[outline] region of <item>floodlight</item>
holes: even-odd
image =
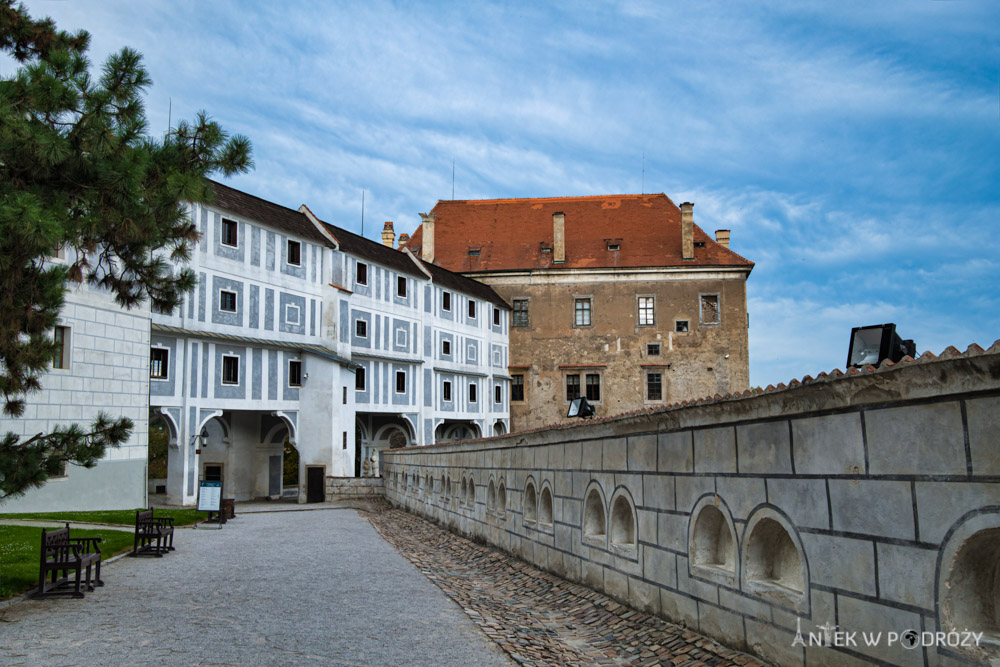
[[[571,401],[568,411],[567,417],[576,417],[585,418],[592,417],[595,413],[594,407],[590,405],[585,397],[581,397]]]
[[[892,323],[852,328],[847,366],[878,365],[887,358],[894,362],[898,362],[905,356],[916,357],[916,349],[913,339],[902,340],[896,332],[896,326]]]

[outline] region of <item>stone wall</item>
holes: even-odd
[[[327,502],[356,501],[367,501],[382,497],[384,492],[384,478],[361,478],[327,477],[325,498]]]
[[[963,355],[951,348],[940,355],[845,375],[839,372],[774,388],[620,417],[481,440],[384,452],[385,494],[390,501],[465,534],[493,544],[566,579],[579,582],[781,665],[974,664],[1000,656],[1000,341],[986,352],[974,345]],[[984,633],[977,646],[948,645],[974,642],[967,632]]]

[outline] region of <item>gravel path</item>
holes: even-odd
[[[280,665],[323,664],[346,665],[510,665],[508,657],[481,633],[465,613],[392,548],[353,510],[330,510],[243,514],[220,530],[212,528],[178,530],[175,536],[176,551],[162,558],[123,558],[106,565],[102,575],[107,585],[81,599],[25,600],[0,608],[0,665],[124,665],[150,662],[181,665]]]

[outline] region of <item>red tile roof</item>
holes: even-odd
[[[754,267],[752,262],[718,244],[696,224],[693,229],[695,245],[694,259],[686,261],[681,258],[681,211],[665,194],[648,194],[523,199],[469,200],[442,200],[435,205],[435,263],[454,271],[469,272],[562,267],[569,268],[717,266]],[[565,214],[566,262],[558,265],[553,262],[553,252],[542,252],[553,245],[553,213]],[[405,245],[418,254],[423,240],[422,224]],[[619,250],[608,250],[608,242],[619,244]]]

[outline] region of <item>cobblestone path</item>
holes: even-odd
[[[378,532],[461,607],[474,623],[516,661],[526,665],[591,665],[595,664],[672,665],[679,667],[699,667],[705,665],[740,665],[744,667],[761,667],[761,663],[751,656],[725,648],[710,639],[650,615],[633,610],[591,589],[564,581],[496,549],[474,543],[410,513],[386,507],[365,514]]]

